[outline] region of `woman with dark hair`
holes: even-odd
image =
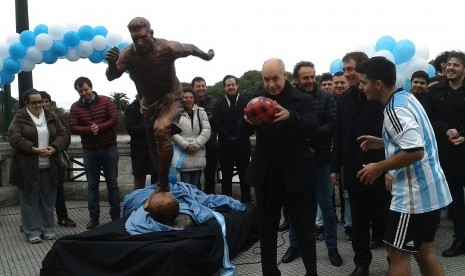
[[[63,182],[67,180],[65,176],[62,182],[58,183],[57,190],[56,202],[55,207],[59,225],[65,227],[76,227],[76,222],[69,218],[65,202],[64,187]],[[50,111],[51,97],[48,93],[44,91],[39,91],[40,94],[44,102],[43,105],[44,110]],[[61,123],[67,128],[62,118],[57,116]],[[66,177],[67,173],[65,170],[64,174]],[[62,169],[67,170],[67,167]],[[67,130],[68,134],[69,134],[68,128]],[[67,150],[67,146],[64,150]]]
[[[17,112],[8,129],[8,139],[14,150],[10,171],[10,183],[18,186],[20,194],[20,200],[22,227],[27,241],[33,244],[40,243],[42,239],[49,240],[55,239],[54,212],[57,187],[63,180],[64,175],[59,162],[58,152],[63,150],[69,146],[70,138],[66,129],[54,113],[43,109],[43,102],[40,92],[31,88],[24,93],[24,99],[26,106]]]
[[[180,151],[183,158],[179,159],[179,166],[176,166],[180,173],[181,181],[187,183],[196,185],[200,190],[200,180],[202,171],[206,165],[206,153],[204,145],[209,139],[211,134],[211,130],[207,115],[204,109],[196,105],[194,95],[192,90],[186,89],[183,93],[182,103],[183,107],[180,112],[180,117],[177,125],[183,131],[179,134],[173,135],[173,141]]]

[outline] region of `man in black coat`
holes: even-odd
[[[371,185],[364,185],[356,176],[357,172],[361,170],[365,164],[376,162],[384,159],[384,150],[372,150],[364,153],[360,147],[360,142],[356,139],[362,135],[370,135],[381,137],[383,122],[383,106],[376,102],[368,101],[365,94],[359,88],[359,82],[358,74],[355,70],[356,65],[368,60],[367,54],[360,52],[352,52],[345,55],[343,59],[344,74],[350,86],[350,90],[338,98],[337,105],[336,125],[332,155],[331,174],[333,184],[339,185],[341,179],[340,172],[343,167],[343,183],[349,194],[352,216],[352,245],[354,253],[354,262],[356,267],[351,275],[368,275],[372,257],[370,249],[370,221],[373,217],[373,231],[382,238],[388,215],[388,209],[390,201],[390,194],[385,190],[384,177],[380,177]]]
[[[276,113],[274,121],[269,124],[252,125],[249,120],[241,125],[251,134],[256,130],[256,146],[246,178],[255,189],[259,216],[262,271],[263,275],[281,275],[277,265],[277,236],[282,205],[287,208],[291,220],[296,231],[301,251],[302,259],[308,275],[317,275],[316,260],[316,246],[314,237],[315,203],[313,191],[314,176],[308,140],[315,136],[318,131],[318,125],[314,110],[314,105],[312,97],[296,90],[288,81],[283,60],[274,58],[268,60],[263,64],[262,75],[264,86],[264,93],[260,94],[276,101]]]
[[[201,77],[195,77],[191,82],[191,84],[194,94],[196,100],[196,104],[200,107],[204,108],[205,112],[207,113],[210,124],[211,130],[211,134],[209,139],[205,145],[206,153],[206,165],[204,169],[204,192],[207,194],[215,194],[216,181],[217,169],[218,158],[217,153],[217,130],[216,126],[214,122],[214,118],[213,114],[217,101],[215,98],[211,97],[207,94],[207,88],[205,79]]]
[[[221,182],[222,186],[222,194],[232,196],[232,182],[234,167],[236,166],[240,182],[241,198],[241,202],[246,203],[251,202],[250,193],[250,186],[245,180],[245,174],[249,164],[251,148],[249,136],[239,135],[238,128],[240,120],[244,117],[244,110],[248,102],[244,97],[240,96],[238,92],[239,85],[237,83],[237,77],[230,75],[226,75],[223,80],[223,84],[225,89],[225,97],[218,101],[215,109],[214,116],[215,124],[218,131],[218,159],[222,176]]]
[[[145,187],[146,175],[151,175],[151,183],[157,183],[156,162],[150,159],[150,155],[148,141],[146,137],[145,126],[143,116],[140,110],[140,106],[139,97],[136,95],[136,99],[125,108],[125,117],[126,129],[131,138],[129,143],[131,151],[131,155],[132,173],[134,177],[134,189],[140,189]]]
[[[425,104],[428,115],[436,135],[439,153],[440,162],[445,174],[453,200],[453,201],[448,207],[448,213],[452,221],[454,228],[454,237],[452,245],[446,250],[442,252],[442,257],[454,257],[460,255],[465,254],[465,217],[464,188],[463,188],[465,176],[464,166],[465,160],[465,59],[465,53],[458,51],[450,51],[447,56],[445,72],[446,79],[442,79],[439,83],[431,87]]]

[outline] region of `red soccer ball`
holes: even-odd
[[[272,123],[275,118],[276,110],[276,102],[271,99],[266,97],[261,96],[252,99],[248,103],[245,109],[245,113],[249,121],[254,125],[267,124]]]

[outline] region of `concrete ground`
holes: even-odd
[[[0,275],[10,276],[20,276],[39,275],[42,260],[55,241],[45,241],[36,245],[32,245],[26,242],[23,234],[19,231],[20,219],[20,212],[18,204],[0,207]],[[338,233],[339,251],[344,261],[342,267],[335,267],[330,264],[327,256],[327,252],[324,242],[317,242],[317,258],[319,275],[349,275],[354,267],[352,260],[353,254],[350,242],[345,240],[343,236],[343,225],[338,222]],[[261,275],[260,254],[260,246],[258,242],[247,251],[242,253],[231,261],[236,267],[237,275]],[[85,226],[88,221],[87,201],[67,201],[69,216],[79,224],[76,228],[66,228],[57,226],[56,231],[58,237],[79,233],[86,231]],[[438,254],[450,245],[452,238],[452,223],[443,216],[436,236],[435,247]],[[373,251],[373,261],[370,268],[370,275],[386,275],[387,269],[386,252],[385,248],[380,248]],[[453,258],[439,258],[445,269],[445,275],[465,275],[464,271],[465,255]],[[299,258],[290,264],[278,264],[283,275],[305,275],[305,270],[302,262]],[[278,238],[278,260],[280,260],[289,245],[287,232],[282,232]],[[101,223],[110,222],[108,202],[101,202],[102,207],[101,214]],[[417,265],[412,260],[412,267],[413,275],[420,275]]]

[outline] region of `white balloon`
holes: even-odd
[[[112,32],[109,32],[106,37],[108,46],[111,47],[118,46],[122,41],[123,40],[121,34]]]
[[[415,57],[420,58],[426,60],[428,60],[430,53],[429,49],[426,45],[421,43],[417,43],[416,45],[415,43],[415,52],[414,59]]]
[[[21,71],[25,72],[29,72],[33,70],[35,67],[35,63],[32,61],[28,59],[22,59],[20,62],[21,67]]]
[[[107,40],[104,36],[100,35],[97,35],[93,38],[92,43],[93,47],[97,50],[100,51],[106,48],[107,44]]]
[[[83,58],[86,58],[90,56],[93,52],[93,50],[94,50],[92,45],[91,42],[87,41],[81,41],[79,45],[76,48],[76,50],[79,56]]]
[[[9,47],[8,45],[4,43],[0,43],[0,59],[4,59],[10,56],[9,53]]]
[[[366,53],[368,57],[372,57],[374,55],[375,51],[375,45],[372,43],[365,43],[358,45],[355,49],[355,51],[358,51]]]
[[[402,73],[403,72],[397,72],[396,75],[396,80],[395,87],[398,89],[402,87],[403,87],[404,83],[405,83],[405,79],[406,79]]]
[[[395,59],[393,54],[388,50],[380,50],[376,52],[375,52],[373,56],[380,56],[384,57],[390,61],[395,64]]]
[[[34,46],[27,48],[26,58],[25,56],[25,58],[35,63],[38,63],[42,61],[43,56],[43,52],[36,47]]]
[[[12,33],[7,36],[5,40],[7,44],[12,45],[10,44],[14,44],[20,42],[20,34],[16,33]]]
[[[413,58],[410,60],[402,64],[398,64],[396,67],[396,71],[404,76],[405,79],[410,79],[413,73],[420,70],[427,72],[428,66],[428,65],[427,61],[421,58]]]
[[[50,25],[48,28],[48,32],[50,36],[53,40],[63,40],[65,32],[65,27],[61,25]]]
[[[49,34],[44,33],[40,33],[42,34],[37,35],[36,40],[36,45],[37,49],[42,50],[40,51],[45,51],[49,50],[52,46],[53,45],[53,41]]]
[[[79,55],[75,49],[69,49],[68,52],[65,57],[66,57],[66,59],[73,62],[79,60],[80,58],[80,56]]]
[[[408,75],[405,76],[411,76],[412,74],[417,71],[423,71],[427,72],[428,68],[428,63],[425,59],[421,58],[417,58],[413,57],[408,63],[407,71]]]

